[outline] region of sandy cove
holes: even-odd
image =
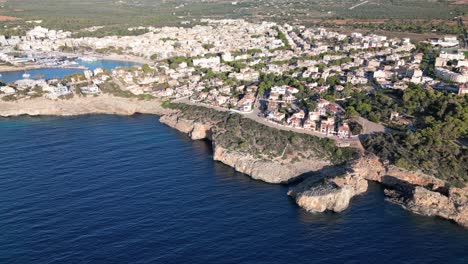
[[[0,116],[5,117],[24,115],[38,116],[42,115],[57,116],[69,116],[93,114],[103,114],[132,115],[137,113],[148,114],[154,114],[161,115],[169,112],[169,110],[162,108],[160,100],[141,100],[133,98],[125,98],[106,95],[101,95],[96,97],[92,96],[84,97],[75,96],[71,99],[63,100],[51,100],[43,97],[31,99],[23,99],[16,101],[8,102],[0,101]]]

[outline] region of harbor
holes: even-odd
[[[63,63],[54,65],[52,64],[43,64],[27,67],[18,68],[11,71],[0,69],[0,80],[6,83],[13,82],[23,79],[60,79],[68,75],[79,73],[83,73],[86,69],[92,71],[99,68],[110,70],[120,67],[129,67],[139,65],[138,63],[127,61],[110,60],[97,58],[93,59],[87,59],[87,57],[78,57],[73,60],[69,60],[69,63]]]

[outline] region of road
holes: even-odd
[[[260,112],[258,105],[255,105],[254,111],[247,113],[239,113],[243,116],[261,124],[277,129],[286,131],[290,131],[298,133],[307,134],[315,136],[322,138],[328,138],[336,141],[338,145],[348,145],[362,149],[359,138],[357,137],[353,137],[344,139],[337,136],[328,136],[322,133],[316,131],[299,128],[295,128],[281,125],[275,122],[270,121],[263,117],[259,116]],[[228,109],[224,108],[207,104],[198,103],[191,101],[187,98],[182,98],[172,101],[175,102],[182,103],[192,105],[205,107],[221,111],[228,112],[232,112]]]
[[[355,8],[365,4],[369,2],[370,1],[366,1],[362,2],[353,6],[348,9],[351,10],[355,9]]]

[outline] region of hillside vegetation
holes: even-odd
[[[390,124],[389,112],[396,111],[410,118],[411,122],[405,127],[399,127],[402,131],[395,134],[376,134],[368,136],[363,142],[364,147],[369,151],[378,155],[384,160],[388,160],[398,166],[409,169],[419,169],[427,173],[443,179],[456,186],[464,186],[468,181],[468,150],[465,142],[468,137],[468,96],[462,97],[452,94],[423,89],[416,84],[405,91],[391,97],[383,94],[374,93],[370,96],[364,97],[360,95],[352,99],[351,107],[370,119],[374,118],[378,121],[382,121]]]
[[[462,15],[468,11],[467,5],[454,5],[451,1],[419,0],[414,1],[406,0],[373,0],[352,9],[349,9],[362,1],[354,0],[300,0],[239,0],[233,5],[233,1],[219,0],[205,1],[183,0],[169,0],[165,1],[143,0],[136,1],[90,0],[75,1],[63,0],[6,0],[4,4],[0,4],[0,15],[4,15],[18,18],[21,20],[2,21],[7,27],[0,28],[0,34],[18,25],[27,28],[35,24],[25,23],[25,20],[43,20],[42,26],[56,29],[75,30],[101,25],[109,26],[107,35],[115,31],[122,34],[124,28],[138,26],[171,26],[180,25],[180,21],[191,21],[191,23],[200,23],[199,19],[206,18],[220,19],[231,18],[241,18],[256,21],[270,21],[282,23],[295,23],[307,25],[321,21],[337,19],[405,19],[409,21],[416,19],[435,19],[449,21],[458,15]]]
[[[180,110],[185,118],[205,123],[215,124],[213,137],[216,144],[230,150],[240,151],[251,155],[258,158],[270,160],[275,159],[289,160],[293,162],[313,157],[329,160],[335,164],[339,164],[357,158],[359,155],[358,150],[353,148],[338,148],[333,140],[325,138],[321,138],[306,134],[303,134],[280,130],[263,125],[250,119],[244,118],[240,115],[227,112],[222,112],[202,107],[183,104],[175,104],[165,103],[166,107],[170,107]]]

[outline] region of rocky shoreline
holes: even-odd
[[[284,164],[277,161],[260,160],[238,151],[228,150],[217,145],[212,135],[212,123],[201,123],[184,118],[177,111],[160,117],[160,122],[189,135],[194,140],[207,139],[213,142],[214,159],[232,167],[237,171],[244,173],[255,179],[275,184],[282,183],[288,183],[309,172],[317,172],[313,177],[307,178],[295,187],[289,190],[288,195],[295,199],[296,203],[301,207],[311,212],[322,212],[327,211],[340,212],[346,209],[354,196],[367,192],[368,181],[377,182],[385,186],[388,200],[401,205],[407,210],[422,215],[435,216],[451,220],[463,226],[468,228],[468,189],[447,188],[444,181],[418,171],[410,171],[381,162],[376,156],[367,154],[348,164],[344,167],[334,166],[323,160],[306,160],[292,164]]]
[[[254,179],[276,184],[283,183],[287,183],[306,173],[313,171],[318,171],[332,164],[327,161],[319,159],[310,160],[298,162],[294,164],[288,164],[277,161],[271,161],[259,159],[242,152],[226,149],[219,145],[212,137],[212,126],[215,124],[205,124],[183,118],[178,112],[161,115],[160,122],[189,135],[194,140],[207,139],[213,142],[214,159],[234,168],[237,171],[248,175]]]
[[[315,181],[311,182],[306,180],[301,184],[299,186],[288,191],[288,195],[294,198],[299,206],[311,212],[322,212],[326,211],[341,212],[348,208],[351,200],[354,196],[359,195],[367,191],[368,187],[368,183],[365,179],[351,175],[345,175],[342,177],[337,177],[324,179],[319,182]]]
[[[389,201],[393,202],[412,212],[429,216],[436,216],[451,220],[463,226],[468,228],[468,187],[461,189],[452,187],[448,189],[444,181],[418,171],[409,171],[381,162],[375,155],[365,155],[345,165],[336,166],[326,159],[310,158],[292,163],[279,160],[270,160],[260,159],[240,151],[227,149],[217,143],[213,133],[214,123],[194,121],[183,117],[179,110],[162,108],[160,101],[154,100],[147,101],[135,99],[107,96],[85,98],[76,97],[66,100],[58,100],[53,103],[48,99],[42,98],[23,100],[12,102],[0,102],[0,117],[10,117],[23,115],[40,116],[66,116],[96,114],[132,115],[138,113],[160,115],[160,122],[189,135],[192,140],[200,140],[204,139],[212,141],[214,159],[232,167],[237,171],[244,173],[255,179],[275,184],[282,184],[297,180],[302,180],[303,176],[315,171],[313,176],[307,177],[295,187],[290,189],[288,193],[300,207],[312,212],[322,212],[327,211],[340,212],[346,209],[354,196],[359,195],[367,191],[367,181],[374,181],[382,184]]]
[[[127,116],[139,113],[144,114],[154,114],[159,115],[166,114],[171,111],[162,107],[160,101],[156,100],[140,100],[133,98],[125,98],[106,95],[84,97],[74,96],[73,98],[60,100],[60,99],[52,101],[49,99],[42,97],[30,99],[23,99],[16,101],[0,102],[0,117],[11,117],[23,115],[38,116],[70,116],[94,114],[110,114]]]
[[[367,155],[358,160],[350,165],[350,173],[362,178],[380,183],[386,188],[385,192],[389,200],[401,205],[405,209],[421,215],[436,216],[451,220],[467,228],[468,228],[468,186],[463,187],[465,188],[448,187],[444,181],[419,171],[411,171],[387,164],[383,163],[374,155]]]

